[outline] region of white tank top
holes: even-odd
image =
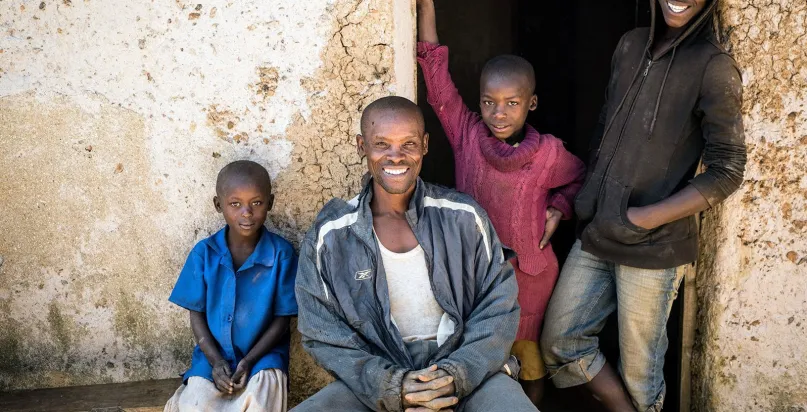
[[[437,338],[438,328],[441,322],[444,312],[435,299],[432,289],[424,252],[420,245],[410,251],[403,253],[397,253],[387,250],[376,237],[381,253],[383,265],[385,270],[389,294],[391,316],[405,342],[410,342],[420,340],[433,340]]]

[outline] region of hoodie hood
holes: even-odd
[[[719,0],[707,0],[707,3],[702,11],[690,21],[680,35],[666,48],[658,55],[658,58],[662,57],[681,44],[688,40],[702,36],[714,36],[712,24],[718,1]],[[648,55],[651,55],[652,50],[656,36],[666,24],[664,20],[663,15],[658,9],[658,0],[650,0],[651,26],[649,37],[646,48]]]

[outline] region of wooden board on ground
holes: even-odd
[[[133,412],[161,411],[163,406],[181,384],[181,379],[169,379],[138,382],[69,387],[0,393],[0,411],[9,412],[35,411],[40,412],[116,412],[122,411]]]

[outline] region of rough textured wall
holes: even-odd
[[[723,205],[706,216],[702,232],[704,238],[698,279],[700,308],[696,354],[693,364],[693,404],[699,411],[807,411],[807,292],[807,3],[801,0],[728,0],[721,5],[721,31],[743,71],[745,104],[744,108],[749,160],[744,187]]]
[[[275,180],[276,202],[268,226],[297,242],[323,204],[332,197],[347,197],[357,190],[363,168],[353,146],[361,108],[379,96],[400,93],[411,97],[414,89],[411,39],[395,37],[410,34],[413,2],[372,0],[273,0],[207,1],[161,0],[145,2],[75,0],[26,1],[0,0],[0,278],[0,389],[58,386],[172,377],[187,367],[193,343],[186,313],[166,301],[180,268],[192,245],[222,227],[223,221],[212,208],[215,174],[227,162],[248,157],[265,165]],[[296,346],[292,371],[293,399],[298,399],[328,379]],[[410,30],[395,29],[394,12],[408,14]],[[407,47],[397,62],[393,50],[403,45]]]

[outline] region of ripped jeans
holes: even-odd
[[[573,247],[563,268],[547,310],[541,342],[542,353],[551,378],[556,387],[562,388],[580,385],[589,382],[599,373],[606,361],[599,349],[597,334],[602,330],[609,315],[616,309],[618,315],[620,356],[618,369],[637,411],[660,411],[664,401],[665,385],[663,373],[664,357],[668,344],[666,325],[684,273],[684,267],[659,270],[642,269],[619,265],[599,258],[582,250],[579,239]]]

